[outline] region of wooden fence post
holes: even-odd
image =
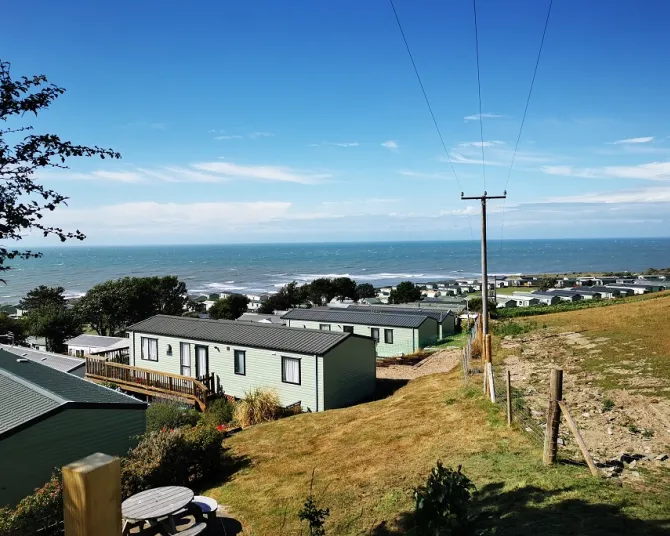
[[[63,467],[62,471],[63,483],[64,516],[65,536],[119,536],[122,532],[120,459],[103,454],[97,453]]]
[[[486,347],[486,358],[489,363],[492,363],[492,336],[490,333],[486,335],[486,341],[485,339]]]
[[[507,380],[506,387],[506,392],[507,414],[507,421],[509,427],[512,423],[512,412],[511,389],[511,374],[509,368],[506,373]]]
[[[555,463],[557,458],[557,443],[561,412],[558,402],[562,399],[562,389],[563,369],[552,369],[550,379],[550,397],[548,410],[544,444],[543,461],[545,465],[551,465]]]
[[[598,469],[594,462],[582,437],[577,426],[569,412],[567,405],[563,401],[559,401],[559,405],[565,418],[567,423],[575,438],[587,464],[593,476],[600,476]]]

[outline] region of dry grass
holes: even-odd
[[[645,296],[607,307],[552,314],[540,317],[537,322],[557,331],[574,331],[593,339],[607,338],[606,348],[599,358],[592,357],[584,362],[585,368],[601,373],[604,387],[616,387],[617,375],[608,373],[616,369],[635,369],[636,375],[665,380],[670,380],[670,291]],[[669,396],[668,392],[650,393]],[[645,366],[640,370],[642,362]]]
[[[279,397],[274,390],[258,388],[246,393],[245,398],[236,404],[233,415],[234,421],[240,426],[244,428],[254,425],[275,420],[281,416],[282,410]]]
[[[583,534],[632,534],[618,531],[624,506],[626,516],[649,518],[670,518],[670,505],[648,492],[635,493],[592,479],[583,467],[565,466],[547,469],[541,465],[541,450],[520,432],[506,427],[498,408],[483,400],[479,390],[464,388],[458,372],[447,374],[436,374],[414,380],[387,399],[340,410],[301,415],[252,427],[225,441],[234,455],[247,458],[251,466],[235,474],[228,483],[206,492],[231,509],[231,514],[243,523],[246,535],[297,534],[297,512],[309,490],[312,471],[316,472],[314,492],[320,505],[332,510],[326,528],[331,535],[368,534],[405,534],[402,530],[392,532],[403,516],[412,509],[411,489],[423,481],[438,458],[452,466],[463,465],[463,470],[479,487],[475,508],[480,515],[479,526],[486,531],[495,527],[497,535],[534,534],[541,523],[545,535],[564,534],[577,523]],[[647,534],[646,523],[634,525],[638,534]]]

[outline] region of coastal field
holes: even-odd
[[[564,369],[563,396],[572,409],[573,414],[592,453],[597,460],[606,461],[624,452],[645,456],[648,460],[639,462],[639,466],[670,483],[670,469],[668,464],[656,464],[656,458],[670,453],[670,329],[670,291],[627,299],[608,306],[498,322],[494,328],[500,333],[517,333],[496,340],[495,354],[498,374],[510,369],[514,388],[529,410],[535,423],[530,427],[541,426],[546,405],[549,371],[553,366]],[[575,443],[569,434],[565,434],[566,449],[578,457]],[[623,477],[643,478],[633,472],[624,472]]]
[[[543,534],[563,536],[578,527],[580,535],[651,535],[669,529],[670,505],[666,498],[670,488],[664,478],[649,478],[642,483],[630,481],[618,486],[605,480],[592,478],[583,466],[565,463],[549,469],[541,463],[541,446],[522,430],[507,427],[501,410],[484,399],[477,385],[464,387],[461,373],[457,370],[447,374],[433,374],[412,381],[384,400],[320,414],[305,414],[248,429],[228,439],[225,444],[244,466],[223,485],[206,491],[228,508],[229,513],[243,524],[246,535],[296,534],[298,529],[297,511],[310,491],[310,482],[314,473],[313,491],[320,507],[328,507],[331,513],[326,526],[328,534],[346,535],[361,534],[378,535],[405,534],[407,518],[413,507],[412,489],[423,482],[438,458],[451,467],[461,466],[477,487],[473,508],[478,530],[503,536],[535,533],[541,525]]]

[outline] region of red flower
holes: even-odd
[[[221,424],[219,425],[216,426],[216,427],[219,432],[224,432],[226,428],[225,425]]]

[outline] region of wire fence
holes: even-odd
[[[546,413],[533,410],[527,404],[526,397],[528,394],[525,389],[515,387],[513,382],[510,387],[510,394],[512,414],[512,421],[528,434],[532,439],[540,444],[544,441],[546,422]],[[496,404],[500,406],[506,415],[507,410],[507,370],[503,367],[494,367],[493,368],[495,397]]]
[[[463,350],[462,363],[464,378],[464,382],[468,383],[471,370],[471,362],[473,358],[473,349],[479,328],[480,317],[478,316],[475,321],[470,327]]]

